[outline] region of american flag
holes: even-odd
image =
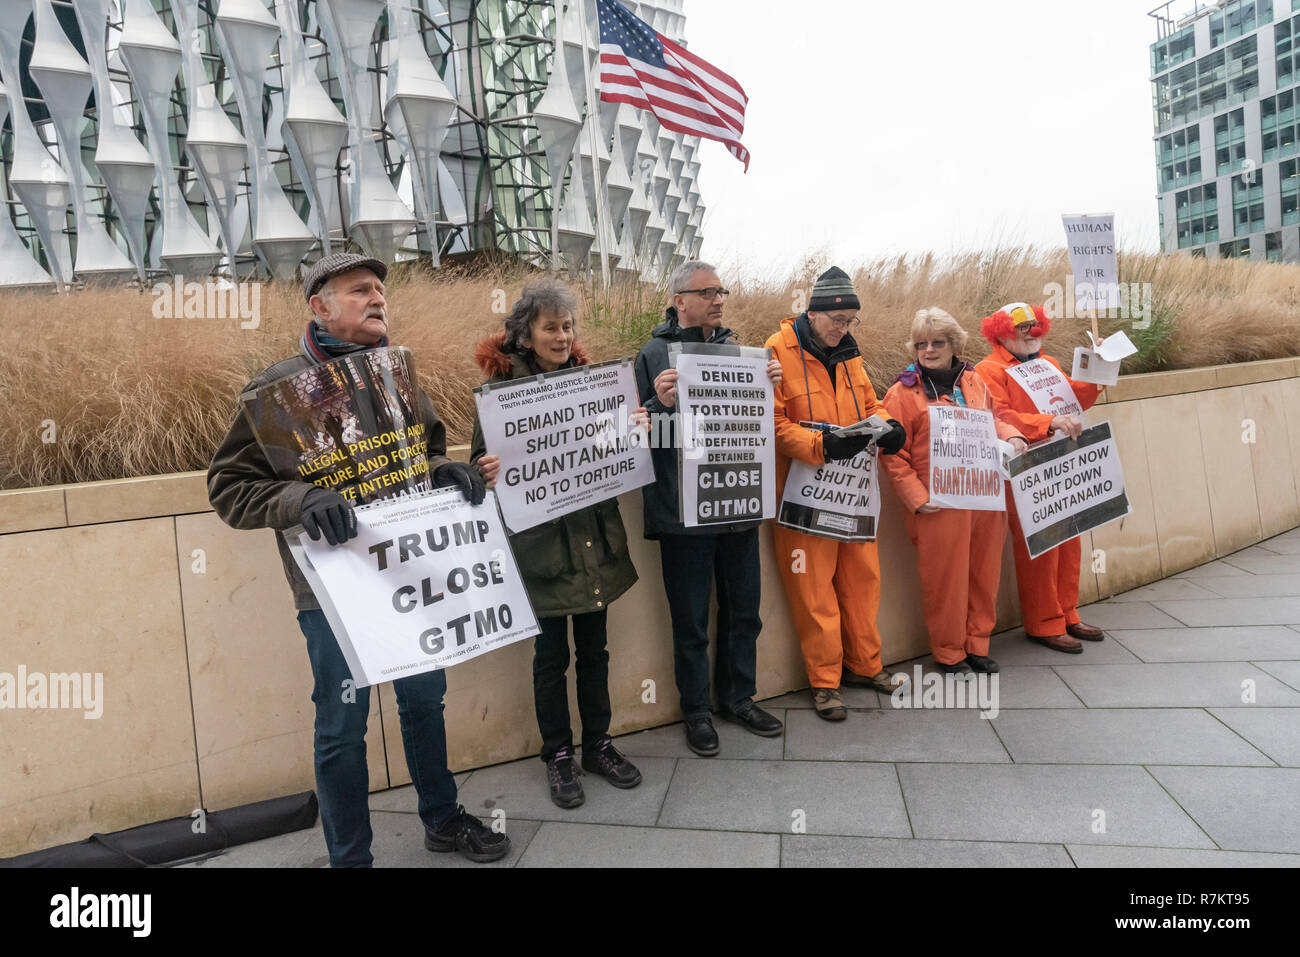
[[[748,168],[750,155],[740,142],[747,97],[740,85],[730,76],[655,31],[616,0],[597,0],[600,34],[601,100],[627,103],[652,112],[663,126],[673,131],[720,141]]]

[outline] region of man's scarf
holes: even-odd
[[[301,352],[315,364],[320,364],[353,353],[375,348],[386,348],[390,342],[386,336],[373,345],[366,345],[341,340],[331,335],[319,326],[312,320],[307,326],[300,340]]]

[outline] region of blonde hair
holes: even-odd
[[[909,352],[916,353],[915,344],[917,335],[923,333],[940,332],[947,338],[955,356],[961,356],[969,338],[968,334],[948,312],[936,307],[918,310],[912,322],[907,345]]]

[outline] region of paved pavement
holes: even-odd
[[[895,666],[921,680],[916,700],[845,688],[849,719],[836,725],[817,718],[806,690],[763,702],[787,724],[784,738],[761,738],[719,720],[720,756],[702,760],[687,749],[680,724],[627,735],[616,743],[643,771],[643,785],[625,792],[585,775],[586,804],[564,811],[549,802],[542,764],[534,758],[459,774],[460,799],[473,814],[503,821],[514,847],[498,866],[1031,866],[1035,867],[1300,866],[1300,533],[1297,529],[1229,557],[1086,608],[1082,617],[1106,629],[1106,639],[1070,656],[1028,643],[1019,629],[994,637],[991,653],[1003,667],[996,687],[965,684],[943,686],[928,657]],[[408,787],[371,795],[376,866],[481,866],[424,851],[414,792]],[[238,847],[192,866],[319,867],[328,864],[320,824],[316,828]]]

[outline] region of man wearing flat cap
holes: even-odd
[[[326,618],[280,533],[277,544],[293,595],[314,678],[315,728],[315,777],[323,827],[332,867],[372,865],[365,738],[370,688],[345,686],[352,676]],[[210,503],[223,521],[237,529],[273,528],[280,531],[300,525],[311,538],[337,545],[358,534],[351,503],[337,491],[281,478],[268,460],[243,412],[236,415],[207,472]],[[458,805],[455,782],[448,768],[443,706],[445,671],[438,670],[394,680],[406,760],[418,798],[418,811],[425,828],[425,847],[436,852],[457,852],[476,863],[496,860],[509,853],[509,838],[488,828]],[[388,267],[380,261],[345,252],[325,255],[307,272],[303,292],[314,316],[301,337],[300,353],[271,365],[244,388],[244,394],[319,364],[389,344],[384,282]],[[447,459],[445,429],[430,399],[420,390],[420,414],[428,436],[428,459],[435,486],[459,486],[472,504],[482,503],[486,489],[477,470]]]

